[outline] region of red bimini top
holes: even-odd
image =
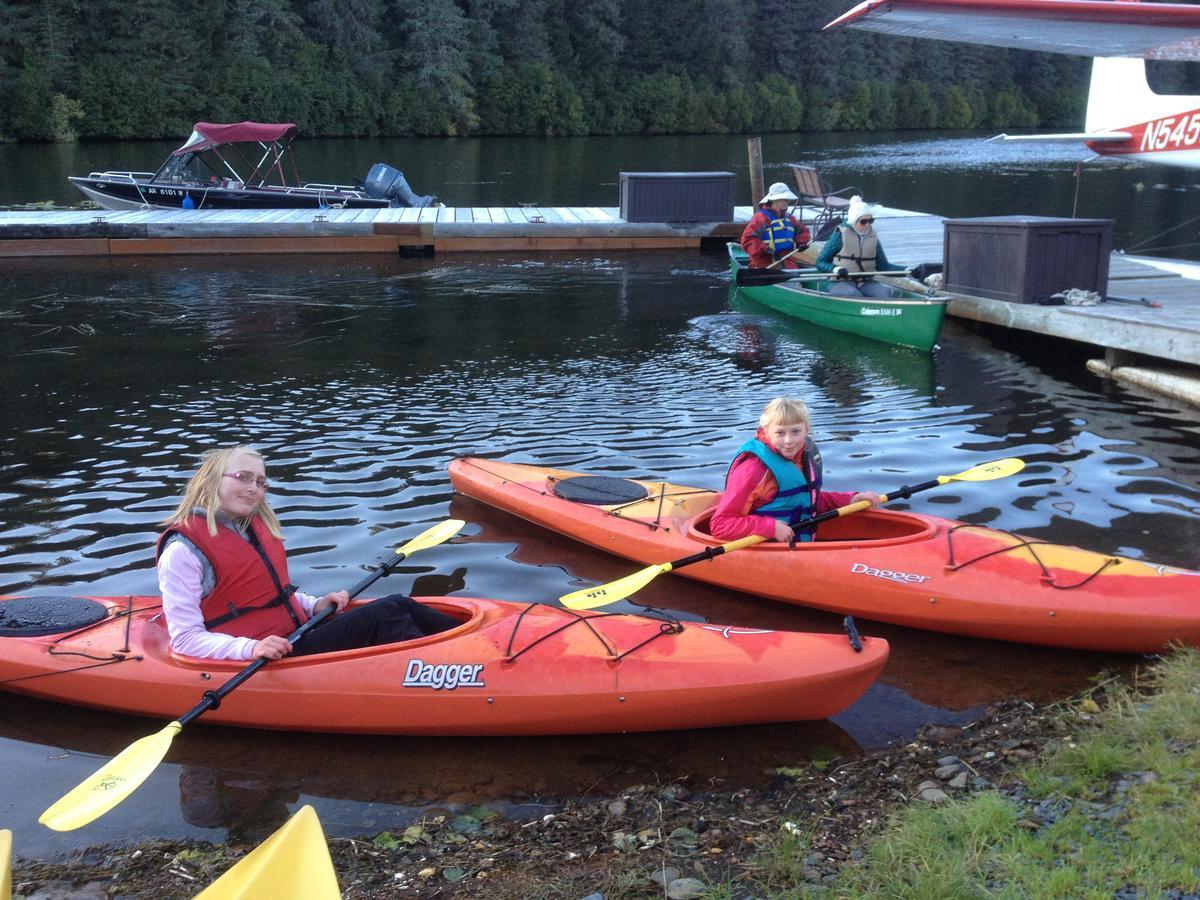
[[[240,123],[222,124],[199,122],[193,126],[193,132],[185,143],[172,154],[177,156],[187,152],[198,152],[226,144],[241,142],[264,142],[289,141],[295,138],[298,133],[298,127],[293,123],[274,124],[245,121]]]

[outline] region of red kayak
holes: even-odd
[[[1200,572],[1099,553],[928,515],[877,508],[820,524],[814,543],[763,543],[678,569],[680,575],[777,600],[933,631],[1069,648],[1137,653],[1158,652],[1174,641],[1200,646]],[[460,493],[611,553],[645,564],[666,563],[720,545],[706,527],[719,493],[665,482],[590,477],[577,472],[467,457],[450,464],[451,482]]]
[[[797,633],[683,622],[668,618],[572,611],[540,604],[439,597],[420,600],[461,621],[458,627],[419,640],[270,662],[199,721],[247,727],[304,731],[441,735],[520,735],[648,731],[827,718],[850,706],[878,676],[889,654],[885,640],[862,637],[859,652],[844,635]],[[245,661],[212,661],[179,656],[171,652],[158,598],[0,597],[0,688],[40,698],[171,720],[247,666]]]

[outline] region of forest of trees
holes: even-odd
[[[194,121],[288,121],[310,136],[549,135],[1047,127],[1081,126],[1089,70],[1087,59],[884,37],[860,31],[819,32],[820,26],[853,5],[853,0],[673,0],[660,4],[629,0],[109,0],[0,0],[0,140],[67,141],[83,138],[183,138]]]

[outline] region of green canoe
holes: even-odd
[[[749,269],[747,255],[738,244],[729,243],[729,250],[733,282],[738,292],[761,304],[783,313],[828,328],[851,333],[892,344],[930,351],[936,342],[945,312],[945,299],[892,287],[890,298],[858,297],[830,294],[832,277],[806,270],[800,278],[793,277],[797,271],[763,270]]]

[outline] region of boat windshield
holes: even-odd
[[[183,184],[206,184],[221,178],[221,174],[205,160],[203,154],[185,153],[178,156],[171,155],[156,174],[153,180],[160,183]]]

